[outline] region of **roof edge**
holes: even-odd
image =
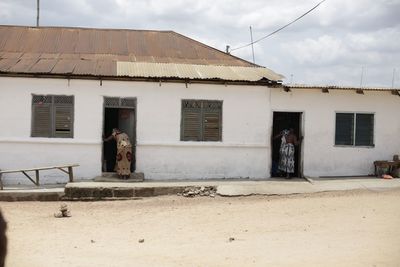
[[[140,29],[120,28],[100,28],[86,27],[82,27],[76,26],[78,27],[70,26],[40,26],[38,27],[30,25],[14,25],[0,24],[0,27],[9,27],[22,28],[26,28],[39,29],[37,28],[44,29],[66,29],[87,30],[95,30],[116,31],[129,31],[150,32],[156,32],[171,33],[175,33],[174,31],[170,30],[154,30]]]
[[[329,85],[317,85],[297,84],[282,84],[283,89],[284,88],[293,89],[316,89],[337,90],[353,90],[358,91],[356,90],[376,91],[400,91],[400,88],[379,87],[361,87],[349,86]]]

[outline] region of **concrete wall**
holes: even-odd
[[[82,166],[76,169],[75,176],[82,179],[92,178],[101,174],[101,163],[103,115],[103,96],[137,97],[137,172],[144,172],[147,179],[221,178],[238,178],[242,177],[259,178],[269,177],[270,162],[269,145],[270,128],[269,89],[265,87],[251,86],[235,86],[191,84],[186,88],[185,84],[167,83],[135,82],[103,81],[101,87],[99,81],[55,79],[13,78],[0,77],[0,122],[2,126],[0,133],[0,169],[12,169],[68,163],[78,163]],[[32,94],[66,94],[75,96],[74,123],[74,139],[48,138],[31,138],[31,102]],[[223,100],[223,142],[180,142],[181,99]],[[68,177],[59,172],[48,171],[43,173],[43,183],[64,182]],[[17,181],[30,183],[19,175],[5,175],[5,184]]]
[[[400,97],[393,95],[389,92],[381,92],[365,91],[364,95],[358,94],[354,91],[336,91],[332,90],[328,93],[323,93],[319,90],[312,90],[300,89],[287,92],[280,89],[273,89],[271,93],[271,105],[272,111],[290,111],[303,112],[304,138],[303,147],[304,175],[313,177],[318,176],[366,175],[373,173],[373,160],[391,160],[394,154],[400,154],[400,121],[399,117],[400,111]],[[335,129],[335,112],[366,112],[375,114],[375,124],[374,133],[375,147],[346,147],[334,145]]]

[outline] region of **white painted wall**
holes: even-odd
[[[332,90],[328,93],[323,93],[319,90],[298,89],[291,92],[285,92],[280,89],[273,89],[271,93],[271,105],[272,111],[289,111],[304,112],[304,139],[303,143],[304,169],[304,175],[313,177],[320,176],[364,175],[373,173],[373,160],[391,160],[394,154],[400,154],[400,97],[393,95],[389,92],[381,92],[365,91],[364,95],[358,94],[354,91],[336,91]],[[340,147],[334,145],[335,127],[335,112],[366,112],[375,114],[375,126],[374,131],[375,147]]]
[[[99,81],[89,80],[74,80],[58,79],[12,78],[0,77],[0,169],[13,169],[69,163],[80,163],[80,167],[76,168],[75,175],[78,179],[89,179],[101,174],[101,141],[103,118],[103,96],[137,97],[137,172],[144,172],[146,179],[238,178],[242,177],[259,178],[268,177],[270,164],[269,143],[270,129],[269,88],[254,86],[234,86],[195,84],[186,85],[179,83],[164,83],[138,82],[106,81],[100,86]],[[74,139],[48,138],[31,138],[31,102],[32,94],[66,94],[75,96]],[[223,100],[223,142],[180,142],[181,99]],[[67,182],[67,176],[59,172],[49,171],[43,173],[43,183]],[[5,183],[31,183],[20,175],[5,175]]]

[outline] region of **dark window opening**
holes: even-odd
[[[374,146],[374,114],[354,113],[336,113],[335,141],[335,145],[354,146]]]

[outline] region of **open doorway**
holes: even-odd
[[[117,128],[128,135],[132,146],[132,151],[131,172],[134,172],[136,168],[136,151],[135,147],[136,141],[136,100],[129,98],[122,98],[106,97],[105,100],[104,114],[103,135],[107,137],[111,135],[113,128]],[[117,151],[115,139],[110,141],[103,143],[102,168],[102,173],[115,172],[116,157]]]
[[[299,140],[302,135],[302,128],[301,124],[302,118],[302,112],[273,112],[273,122],[272,137],[273,137],[279,134],[282,130],[292,128],[294,129],[294,132]],[[279,161],[281,140],[280,138],[274,139],[272,138],[272,158],[271,177],[281,177],[282,174],[279,172],[278,167]],[[302,160],[301,156],[302,146],[302,142],[297,146],[295,146],[295,153],[294,157],[295,161],[294,172],[294,177],[302,177]]]

